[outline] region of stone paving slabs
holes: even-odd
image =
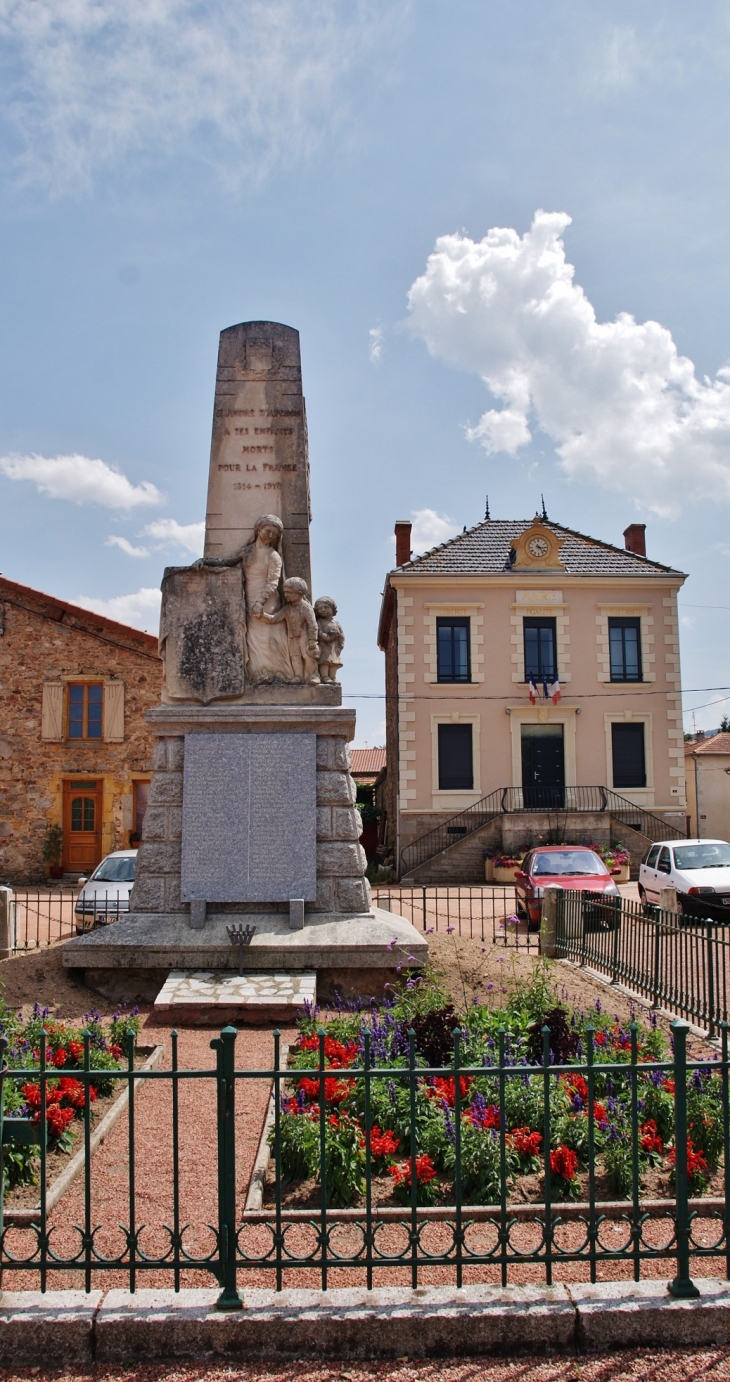
[[[158,1018],[202,1024],[232,1021],[258,1023],[269,1020],[291,1019],[301,1011],[306,1003],[314,1004],[316,997],[316,972],[307,970],[291,971],[250,971],[243,975],[211,970],[172,970],[155,1000],[154,1013]]]

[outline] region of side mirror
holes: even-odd
[[[80,888],[84,886],[88,881],[88,877],[80,877],[77,881],[77,886]]]
[[[621,866],[614,868],[610,871],[612,876],[619,876],[622,871]]]
[[[515,880],[518,880],[522,881],[527,879],[527,874],[523,870],[519,869],[515,873]]]

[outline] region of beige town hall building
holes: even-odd
[[[410,557],[410,523],[396,523],[396,567],[386,578],[378,640],[386,658],[387,792],[388,842],[403,877],[469,882],[482,880],[485,847],[518,851],[528,844],[550,838],[626,842],[636,865],[649,839],[687,830],[677,600],[685,575],[646,558],[644,524],[626,528],[624,549],[570,530],[543,517],[520,521],[486,520],[415,560]]]

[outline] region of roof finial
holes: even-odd
[[[485,504],[485,513],[484,517],[486,521],[490,520],[489,498],[487,494]]]
[[[546,510],[544,496],[545,495],[541,494],[542,512],[541,516],[543,521],[548,521],[548,516]]]

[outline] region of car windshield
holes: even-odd
[[[730,844],[721,842],[715,843],[707,843],[681,846],[674,849],[675,866],[680,869],[690,870],[720,867],[730,867]]]
[[[608,870],[598,856],[591,850],[567,850],[547,853],[539,852],[535,854],[531,871],[534,876],[591,876],[607,874]]]
[[[133,882],[135,878],[135,867],[136,861],[135,857],[109,856],[102,862],[92,876],[92,881],[99,882]]]

